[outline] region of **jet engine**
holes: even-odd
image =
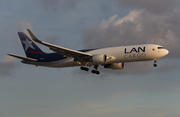
[[[108,64],[104,65],[104,68],[108,68],[113,70],[124,69],[125,65],[125,63],[111,63],[113,64]]]
[[[107,56],[103,54],[100,54],[92,56],[92,60],[91,61],[96,64],[102,64],[106,62],[107,58]]]

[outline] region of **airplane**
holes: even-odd
[[[23,32],[18,32],[19,37],[25,52],[26,56],[26,57],[16,55],[12,54],[6,54],[8,55],[22,60],[21,62],[25,64],[29,64],[37,66],[51,67],[56,68],[71,67],[80,66],[80,69],[85,71],[89,71],[89,67],[94,66],[94,68],[92,71],[93,74],[99,74],[101,73],[97,70],[100,64],[101,65],[105,67],[103,68],[106,68],[114,70],[124,69],[125,65],[126,62],[130,62],[145,61],[153,60],[154,62],[153,66],[157,68],[157,64],[158,59],[164,57],[170,52],[162,46],[160,45],[152,44],[134,45],[126,46],[112,47],[95,49],[75,50],[70,49],[44,42],[40,40],[33,34],[31,30],[27,29],[32,39],[31,39]],[[55,51],[52,53],[46,53],[39,48],[34,42],[36,42],[45,46],[49,47],[50,50]]]

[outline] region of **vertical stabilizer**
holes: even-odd
[[[25,52],[27,57],[34,58],[34,57],[42,54],[46,54],[31,40],[24,32],[18,32],[19,37]]]

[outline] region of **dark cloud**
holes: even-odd
[[[0,61],[0,75],[4,76],[11,75],[12,75],[12,71],[20,64],[15,63],[13,58],[12,58],[8,56],[7,55],[3,61]]]
[[[139,9],[145,9],[150,12],[157,14],[159,14],[173,9],[174,5],[178,2],[174,0],[114,0],[116,4],[117,3],[120,7],[129,7]]]
[[[44,6],[48,9],[52,9],[56,14],[58,11],[67,11],[71,9],[74,9],[76,6],[78,2],[83,1],[81,0],[40,0]]]

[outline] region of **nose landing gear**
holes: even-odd
[[[156,67],[157,67],[157,64],[156,64],[158,60],[159,59],[154,59],[154,63],[153,66]]]

